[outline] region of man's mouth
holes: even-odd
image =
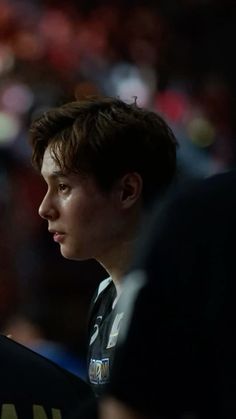
[[[51,231],[49,232],[53,234],[53,240],[56,242],[61,243],[63,240],[65,236],[65,234],[61,232],[55,231]]]

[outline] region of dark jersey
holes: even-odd
[[[109,381],[111,368],[119,332],[120,324],[123,317],[123,312],[118,312],[114,310],[117,297],[115,286],[111,278],[108,278],[101,282],[92,305],[89,326],[89,337],[88,360],[88,370],[89,380],[97,396],[99,396],[103,393],[105,386]]]
[[[59,367],[55,364],[27,348],[4,336],[0,336],[0,372],[1,377],[0,394],[0,419],[68,419],[73,418],[75,413],[77,418],[86,419],[90,417],[86,412],[95,402],[90,386],[79,378]]]

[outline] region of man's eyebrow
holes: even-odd
[[[67,177],[68,175],[65,171],[57,170],[56,170],[52,172],[51,176],[54,177]]]

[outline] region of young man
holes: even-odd
[[[48,111],[31,125],[31,142],[33,150],[32,159],[34,166],[40,171],[48,186],[46,194],[39,209],[39,213],[48,223],[48,228],[54,239],[60,246],[61,253],[66,258],[80,260],[94,258],[105,268],[110,277],[100,284],[94,299],[90,318],[88,359],[89,363],[89,379],[96,393],[100,394],[109,380],[110,370],[123,313],[114,313],[114,308],[122,287],[122,279],[129,266],[140,225],[145,219],[146,210],[158,193],[161,195],[172,181],[176,170],[176,141],[174,135],[161,117],[154,113],[140,108],[134,103],[130,105],[114,98],[95,98],[73,102]]]

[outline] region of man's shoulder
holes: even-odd
[[[109,277],[102,281],[99,285],[92,299],[90,308],[89,319],[89,328],[94,326],[93,325],[93,321],[99,316],[101,319],[109,311],[117,295],[115,286],[113,281],[111,277]]]

